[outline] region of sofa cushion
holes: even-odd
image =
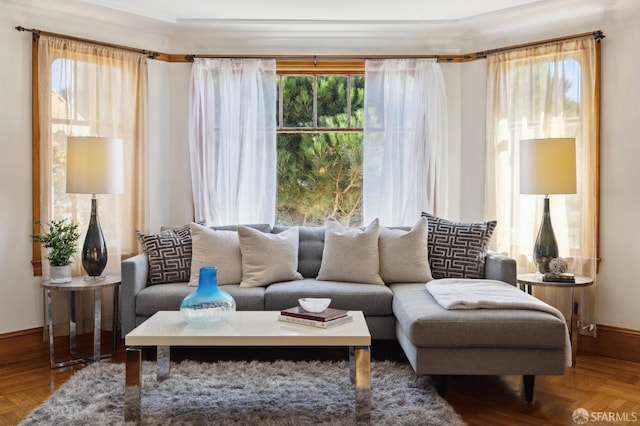
[[[145,234],[138,230],[135,231],[139,242],[148,260],[149,265],[148,282],[153,285],[158,284],[189,281],[191,268],[192,248],[192,242],[189,224],[184,226],[163,231],[157,234]]]
[[[195,289],[185,282],[183,283],[174,283],[147,287],[141,290],[136,296],[136,315],[146,317],[150,316],[161,310],[179,310],[182,300]],[[259,287],[253,288],[239,288],[238,284],[220,286],[221,289],[229,293],[235,300],[237,310],[264,310],[264,288]]]
[[[332,299],[330,307],[348,310],[362,310],[365,316],[378,316],[391,315],[393,294],[389,288],[381,285],[346,282],[323,281],[312,279],[303,279],[298,281],[275,283],[265,289],[265,310],[280,310],[298,306],[298,299],[304,297],[327,297]]]
[[[242,278],[242,264],[239,237],[237,231],[221,230],[215,230],[205,226],[200,225],[196,223],[191,223],[192,245],[192,250],[191,273],[189,283],[190,287],[198,285],[200,267],[213,266],[217,267],[217,277],[218,285],[237,284],[241,282]]]
[[[378,219],[374,220],[365,230],[354,228],[345,228],[336,220],[332,218],[326,223],[325,240],[321,266],[317,278],[318,280],[356,282],[385,285],[379,274],[379,253],[378,249],[379,227]]]
[[[393,311],[399,327],[414,345],[418,347],[443,348],[459,347],[464,348],[538,348],[563,349],[565,342],[565,326],[563,321],[552,314],[540,311],[516,309],[487,309],[447,310],[440,306],[422,284],[402,284],[390,284],[393,294]]]
[[[428,227],[426,218],[422,216],[410,231],[406,231],[399,229],[389,229],[381,225],[379,239],[380,273],[382,279],[385,283],[406,282],[419,282],[426,283],[432,279],[428,255]]]
[[[297,271],[298,257],[298,228],[293,228],[278,234],[265,233],[248,227],[239,226],[238,231],[242,261],[242,280],[239,287],[248,287],[265,286],[275,282],[302,279],[301,274]]]
[[[428,219],[429,234],[428,238],[429,252],[429,260],[433,279],[448,278],[484,278],[484,259],[486,255],[491,237],[497,225],[497,221],[477,222],[454,222],[439,218],[423,211],[422,216]]]
[[[316,278],[321,266],[324,245],[325,231],[325,227],[299,227],[298,270],[304,278]],[[280,233],[290,228],[287,226],[274,226],[272,233]]]

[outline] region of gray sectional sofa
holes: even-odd
[[[299,297],[331,297],[331,307],[363,311],[373,339],[397,339],[417,374],[436,375],[440,394],[445,395],[444,378],[449,375],[494,375],[515,374],[524,376],[526,401],[532,401],[535,375],[563,374],[565,365],[565,326],[562,320],[548,313],[518,309],[492,309],[448,310],[439,305],[425,288],[425,284],[413,282],[382,285],[357,282],[336,282],[316,279],[322,263],[325,239],[325,228],[298,227],[298,270],[303,279],[273,283],[265,287],[242,288],[238,283],[219,286],[234,297],[238,310],[280,310],[296,306]],[[178,310],[182,299],[195,289],[184,282],[177,282],[149,285],[149,259],[144,253],[122,261],[121,320],[122,337],[159,310]],[[516,285],[516,268],[514,259],[486,252],[486,246],[480,248],[483,257],[477,259],[481,268],[482,278],[497,280]],[[289,229],[281,226],[270,227],[262,225],[257,227],[262,231],[277,234]],[[434,259],[443,254],[432,253]]]

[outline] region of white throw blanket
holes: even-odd
[[[519,309],[543,311],[554,315],[562,320],[565,325],[565,366],[572,366],[572,350],[566,321],[562,313],[557,309],[507,283],[493,280],[463,279],[439,279],[427,282],[426,287],[429,292],[442,307],[448,310],[471,309]]]

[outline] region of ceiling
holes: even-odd
[[[324,0],[318,1],[300,0],[5,0],[11,2],[25,2],[67,16],[72,13],[85,24],[72,27],[77,35],[92,38],[101,31],[109,34],[109,41],[170,53],[199,54],[211,53],[226,54],[264,53],[277,54],[424,54],[448,54],[466,53],[543,39],[599,30],[601,23],[614,16],[625,16],[629,9],[640,10],[640,1],[636,0]]]
[[[420,21],[429,22],[462,20],[533,4],[545,2],[538,0],[349,0],[324,0],[320,1],[300,0],[235,0],[226,2],[206,0],[81,0],[86,2],[134,14],[175,23],[194,21],[326,21],[330,22],[339,21],[372,21],[389,22]]]

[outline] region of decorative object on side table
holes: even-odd
[[[235,301],[231,295],[225,291],[220,289],[217,284],[217,267],[202,267],[199,271],[199,277],[198,286],[196,290],[184,298],[181,304],[180,310],[188,323],[195,326],[205,327],[214,325],[218,323],[226,321],[236,310],[236,305]]]
[[[549,273],[545,273],[543,276],[542,280],[545,282],[556,282],[575,283],[575,278],[574,274],[567,273],[557,274]]]
[[[566,261],[564,259],[560,258],[556,258],[551,260],[549,264],[550,272],[550,273],[555,274],[557,275],[566,273],[568,270],[568,265]]]
[[[575,278],[574,274],[567,273],[568,268],[568,264],[564,259],[560,258],[554,258],[549,263],[549,271],[543,275],[543,281],[548,282],[558,282],[575,283]]]
[[[548,139],[535,139],[521,140],[520,151],[520,194],[545,194],[543,217],[534,247],[534,260],[538,268],[539,272],[543,274],[549,272],[549,262],[553,259],[558,257],[558,247],[551,222],[549,202],[549,194],[571,194],[576,193],[576,167],[575,138],[550,138]]]
[[[73,256],[77,249],[77,241],[81,235],[78,232],[78,225],[67,221],[66,219],[61,219],[57,220],[53,220],[48,224],[48,228],[45,233],[32,235],[33,241],[41,243],[49,251],[47,256],[50,266],[50,281],[53,283],[63,283],[72,281],[71,265]]]
[[[98,137],[67,137],[67,160],[66,193],[92,194],[90,222],[82,249],[82,264],[89,277],[98,278],[106,266],[108,259],[106,244],[98,218],[98,210],[96,194],[118,194],[124,192],[124,149],[122,139]]]

